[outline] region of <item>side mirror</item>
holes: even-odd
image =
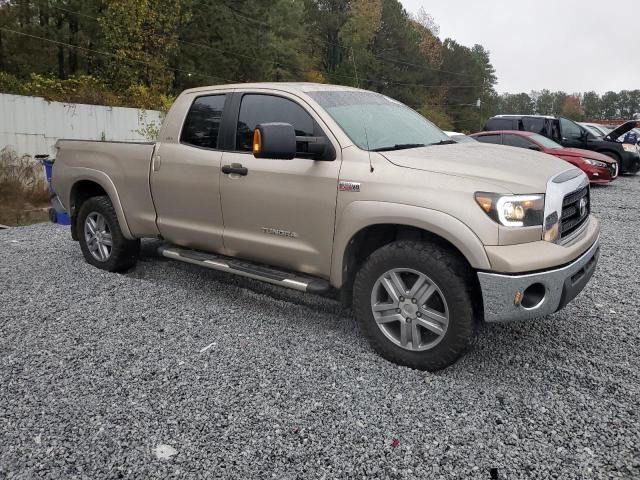
[[[542,151],[541,147],[540,147],[537,145],[531,145],[527,148],[534,151],[538,151],[538,152]]]
[[[292,160],[296,155],[296,136],[294,128],[291,124],[283,123],[264,123],[257,126],[254,131],[252,152],[255,158],[262,158]]]

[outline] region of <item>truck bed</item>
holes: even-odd
[[[56,143],[57,153],[53,170],[52,186],[66,208],[70,210],[73,189],[78,187],[78,182],[93,182],[103,188],[112,198],[117,197],[122,210],[118,215],[124,217],[128,229],[135,237],[152,236],[157,235],[156,217],[149,186],[149,175],[151,159],[155,148],[155,142],[114,142],[83,140],[61,140]]]

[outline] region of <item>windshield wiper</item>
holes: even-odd
[[[375,152],[392,151],[407,149],[423,147],[427,146],[426,145],[421,143],[409,143],[407,144],[397,144],[393,146],[383,147],[377,148],[372,150],[370,150]]]
[[[441,140],[441,141],[434,143],[429,144],[429,146],[438,145],[443,145],[454,144],[459,143],[453,140]]]

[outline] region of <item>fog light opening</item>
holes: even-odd
[[[540,283],[534,283],[524,290],[521,302],[520,303],[522,307],[529,310],[537,308],[543,303],[546,295],[546,289],[544,285]]]

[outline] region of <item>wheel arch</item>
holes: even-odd
[[[459,220],[445,213],[420,207],[380,202],[354,202],[346,208],[336,229],[331,274],[331,283],[336,287],[348,286],[359,266],[375,250],[395,240],[415,240],[430,241],[438,244],[458,255],[473,269],[490,269],[490,264],[482,243],[472,230]]]
[[[116,213],[120,228],[125,238],[132,240],[136,238],[132,234],[127,223],[123,208],[115,186],[109,177],[105,173],[89,169],[82,169],[86,170],[83,174],[77,177],[70,190],[69,199],[69,211],[73,224],[82,205],[88,198],[104,195],[108,197],[112,204]]]
[[[612,149],[604,147],[596,151],[601,154],[606,155],[615,160],[620,164],[621,164],[622,160],[622,155],[618,152]]]

